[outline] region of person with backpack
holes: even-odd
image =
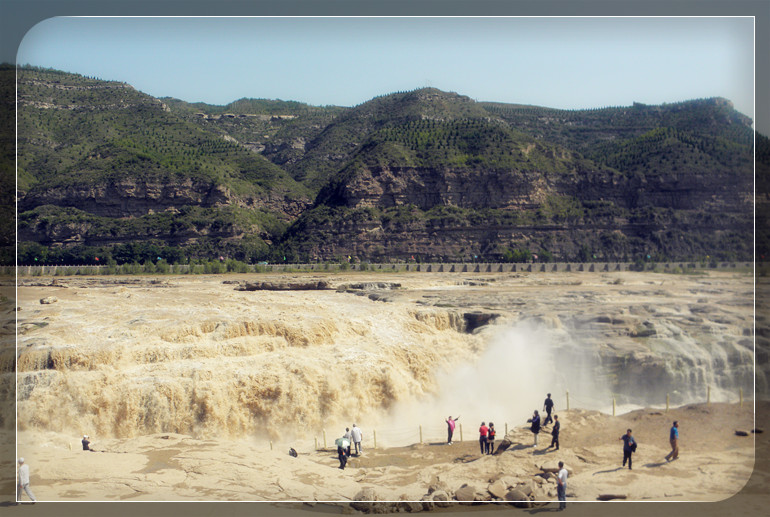
[[[496,432],[494,426],[494,424],[490,421],[487,434],[486,454],[494,454],[494,444]]]
[[[630,471],[632,468],[632,454],[636,451],[637,443],[633,437],[631,429],[627,429],[627,433],[619,438],[624,442],[623,453],[624,451],[623,464],[624,468],[628,461],[628,467]]]

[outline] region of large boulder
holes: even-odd
[[[359,511],[368,513],[373,511],[375,506],[374,502],[380,500],[377,494],[372,488],[364,488],[356,494],[353,501],[349,505]]]
[[[542,464],[539,468],[545,473],[549,473],[558,474],[559,470],[558,461],[550,461]],[[573,471],[569,465],[565,464],[564,466],[567,471],[569,476],[572,476]]]
[[[424,508],[422,503],[418,502],[410,501],[403,501],[398,503],[398,507],[410,513],[422,512]]]
[[[510,447],[512,446],[512,442],[508,439],[504,438],[500,443],[496,450],[494,451],[493,455],[497,455],[501,454]]]
[[[528,496],[522,491],[517,489],[513,489],[506,493],[504,500],[513,503],[514,506],[520,508],[531,508],[531,502]]]
[[[430,484],[428,488],[428,494],[431,494],[437,491],[443,491],[448,492],[449,490],[448,486],[445,482],[440,480],[436,480],[436,481]]]
[[[443,508],[451,506],[449,494],[443,490],[436,490],[431,494],[432,500],[437,507]]]
[[[431,494],[426,494],[421,498],[420,502],[424,511],[429,511],[433,510],[435,505],[434,505]]]
[[[508,487],[504,481],[499,479],[494,482],[488,486],[488,490],[490,494],[491,494],[495,497],[502,499],[508,491]]]
[[[455,499],[464,503],[471,503],[481,499],[477,494],[475,487],[465,484],[455,491]]]

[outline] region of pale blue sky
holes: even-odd
[[[223,104],[245,97],[295,100],[317,105],[355,105],[382,94],[428,86],[467,95],[474,99],[538,105],[567,109],[627,105],[635,101],[652,104],[718,96],[729,98],[740,112],[753,116],[754,22],[751,17],[689,18],[186,18],[57,18],[44,20],[29,31],[18,49],[17,62],[126,82],[155,97],[171,96],[192,102]]]

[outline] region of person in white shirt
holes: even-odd
[[[567,481],[568,473],[564,465],[563,461],[559,461],[558,465],[560,470],[559,469],[557,480],[557,494],[559,502],[559,511],[566,509],[566,485]]]
[[[23,457],[18,460],[19,465],[18,473],[17,498],[17,503],[21,500],[22,490],[24,490],[33,503],[37,500],[29,487],[30,480],[29,475],[29,466],[25,462]]]
[[[360,428],[359,429],[354,422],[351,432],[353,442],[355,446],[355,451],[357,456],[362,452],[362,448],[361,444],[362,438],[362,432]]]
[[[349,428],[346,428],[346,432],[342,437],[348,440],[348,445],[346,449],[346,453],[349,458],[351,455],[351,444],[353,440],[352,439],[352,434]]]

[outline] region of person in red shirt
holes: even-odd
[[[479,440],[480,444],[481,454],[485,454],[485,452],[488,446],[487,433],[488,435],[488,428],[483,421],[479,429],[480,436]]]

